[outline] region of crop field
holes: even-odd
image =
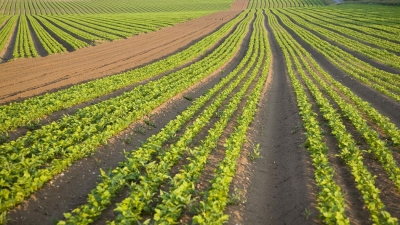
[[[103,41],[111,41],[153,31],[214,12],[229,8],[231,0],[223,0],[213,1],[203,0],[194,2],[178,0],[170,1],[139,1],[135,0],[121,1],[57,1],[39,0],[35,1],[27,0],[0,0],[0,57],[5,61],[18,58],[43,56],[75,50],[93,45]]]
[[[69,0],[0,0],[0,48],[15,60],[0,63],[0,224],[303,224],[399,224],[400,214],[400,8],[395,6],[356,4],[331,5],[321,0],[196,0],[120,0]]]

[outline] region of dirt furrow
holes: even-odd
[[[243,219],[243,224],[314,224],[311,218],[306,219],[305,209],[312,211],[312,218],[319,214],[313,210],[315,190],[314,189],[312,168],[308,151],[300,146],[305,142],[305,137],[301,130],[301,120],[297,106],[296,99],[287,74],[283,54],[271,32],[271,29],[267,26],[273,58],[269,89],[264,95],[260,103],[260,108],[252,127],[254,136],[253,143],[260,143],[262,158],[258,159],[248,169],[252,173],[249,178],[250,182],[247,193]]]

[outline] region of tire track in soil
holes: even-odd
[[[301,126],[301,121],[294,92],[287,75],[284,58],[270,27],[266,25],[273,57],[269,88],[261,99],[259,111],[251,128],[252,143],[259,143],[262,157],[253,163],[248,164],[247,172],[250,173],[246,199],[243,215],[243,224],[312,224],[319,222],[315,219],[318,213],[315,209],[316,186],[313,180],[313,170],[308,151],[300,146],[304,143],[305,139]],[[307,221],[305,214],[305,208],[313,213]]]
[[[45,92],[57,90],[61,88],[106,76],[122,72],[163,58],[180,50],[190,45],[195,41],[211,33],[236,16],[247,7],[247,0],[236,0],[230,10],[215,13],[156,31],[131,37],[126,39],[118,40],[87,48],[80,49],[76,51],[69,53],[58,54],[40,58],[22,59],[0,64],[0,81],[2,85],[0,91],[0,104],[41,94]],[[107,69],[102,67],[107,63],[117,65]],[[131,59],[125,63],[121,64],[118,62]],[[164,47],[164,50],[160,52],[158,48]]]

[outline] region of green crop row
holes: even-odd
[[[113,170],[110,176],[102,175],[103,181],[89,194],[88,203],[73,210],[72,214],[66,213],[65,216],[68,220],[64,222],[60,222],[60,224],[77,224],[89,222],[100,215],[101,211],[105,209],[110,203],[111,198],[126,184],[133,179],[137,179],[140,175],[141,168],[149,163],[151,158],[161,154],[160,150],[164,142],[175,134],[186,122],[192,118],[197,111],[231,80],[232,80],[245,65],[249,61],[249,57],[254,49],[246,54],[245,58],[233,72],[223,79],[203,96],[195,100],[192,105],[174,120],[170,121],[158,134],[151,137],[137,150],[132,152],[125,162],[120,163],[119,167]],[[213,103],[205,109],[206,113],[203,115],[209,115],[217,109],[222,104],[229,94],[244,76],[244,72],[232,84],[214,99]]]
[[[307,142],[307,147],[310,152],[313,166],[315,167],[315,171],[314,171],[316,183],[319,188],[318,196],[317,199],[318,203],[317,207],[320,212],[320,215],[325,224],[349,224],[349,220],[345,213],[345,206],[344,195],[341,190],[341,189],[334,179],[334,170],[330,164],[327,152],[328,148],[323,139],[323,135],[317,118],[317,114],[313,111],[312,106],[300,82],[296,77],[289,50],[291,49],[290,42],[291,38],[279,24],[276,17],[269,11],[267,11],[269,24],[276,38],[279,45],[283,51],[286,61],[286,65],[297,99],[299,110],[303,121],[303,125],[306,130]]]
[[[218,108],[223,102],[223,101],[238,83],[239,80],[229,87],[227,92],[222,92],[221,97],[216,99],[211,106],[204,110],[201,115],[197,118],[191,126],[187,128],[177,142],[165,150],[165,154],[158,156],[159,162],[153,162],[145,166],[145,170],[148,174],[139,177],[140,181],[138,185],[132,183],[130,186],[130,193],[128,197],[116,205],[115,211],[118,213],[115,220],[109,224],[134,223],[140,221],[142,211],[148,208],[152,197],[156,194],[159,189],[159,187],[168,176],[169,171],[177,162],[183,152],[189,151],[188,146],[196,135],[208,124],[211,118],[215,113]],[[245,28],[242,32],[247,33],[249,26],[250,20],[246,20],[241,25]],[[248,85],[244,85],[241,89],[247,89]],[[230,104],[231,107],[236,108],[236,104]],[[232,35],[241,35],[239,33]],[[239,46],[241,44],[237,43],[235,44]],[[252,19],[251,15],[248,19]]]
[[[367,29],[363,29],[363,26],[357,26],[341,25],[343,23],[334,19],[326,19],[325,14],[318,14],[307,12],[307,13],[291,10],[291,13],[296,15],[301,18],[307,21],[314,26],[325,28],[324,33],[329,30],[333,30],[337,33],[341,33],[341,36],[345,35],[351,37],[367,44],[373,45],[395,53],[400,53],[400,44],[384,39],[392,36],[393,41],[397,41],[398,35],[387,33],[382,34],[382,38],[373,36],[379,34],[379,31],[371,30]],[[353,29],[359,29],[363,31],[363,32],[356,31]],[[329,38],[331,36],[326,36]]]
[[[225,35],[241,20],[246,16],[246,11],[231,21],[226,24],[218,30],[186,49],[178,53],[167,58],[137,69],[108,77],[73,86],[53,93],[31,98],[19,103],[12,103],[8,105],[0,106],[0,133],[8,132],[20,126],[26,125],[33,121],[51,113],[106,94],[148,78],[164,73],[189,61],[203,54],[212,46]],[[28,111],[30,113],[24,113]]]
[[[247,62],[248,61],[242,61],[238,68],[222,80],[205,94],[197,99],[195,99],[190,107],[184,111],[175,119],[171,121],[157,134],[151,137],[137,150],[133,151],[127,157],[126,161],[120,163],[118,167],[111,171],[111,175],[106,175],[102,171],[102,182],[98,184],[96,188],[91,191],[88,198],[88,203],[72,210],[72,214],[66,212],[65,216],[68,220],[64,222],[62,220],[59,224],[84,224],[89,223],[99,216],[104,209],[110,204],[111,198],[115,196],[120,189],[130,181],[138,178],[144,165],[147,165],[153,157],[162,154],[161,150],[164,143],[176,134],[182,127],[186,123],[219,91],[229,82],[233,79]],[[227,96],[226,94],[220,94],[213,99],[213,103],[205,109],[206,111],[214,110],[219,107]],[[230,93],[229,89],[225,89],[224,93]],[[235,83],[240,81],[240,79],[236,79]],[[233,88],[235,85],[231,85]]]
[[[341,148],[340,157],[344,160],[351,170],[358,188],[362,195],[366,205],[371,214],[371,218],[375,223],[379,224],[383,223],[388,224],[397,224],[397,219],[390,216],[379,197],[380,190],[375,187],[373,176],[368,171],[363,162],[363,158],[361,152],[358,148],[351,134],[346,131],[346,127],[343,125],[340,114],[331,106],[328,99],[324,97],[322,93],[317,86],[305,73],[311,74],[316,81],[322,86],[338,105],[342,110],[343,113],[363,136],[371,148],[370,150],[381,163],[383,168],[386,170],[389,176],[398,187],[399,169],[391,154],[390,150],[385,147],[385,143],[378,139],[378,134],[368,127],[367,123],[353,106],[342,99],[330,85],[325,83],[312,69],[316,64],[311,57],[305,59],[306,51],[297,43],[292,41],[288,41],[291,46],[289,51],[295,62],[297,72],[298,72],[314,97],[318,105],[323,116],[327,121],[332,130],[332,134],[336,137],[340,150]],[[313,66],[309,65],[311,60]],[[307,68],[305,72],[303,68]]]
[[[88,46],[88,44],[74,37],[70,34],[54,25],[47,20],[43,18],[38,16],[34,16],[37,21],[41,21],[40,22],[46,30],[48,30],[55,34],[58,37],[64,41],[74,49],[76,50],[77,49],[82,48]]]
[[[400,102],[400,93],[395,92],[400,82],[400,78],[398,75],[386,72],[378,69],[365,62],[362,61],[337,47],[330,44],[314,35],[310,32],[298,26],[289,20],[285,15],[278,12],[277,10],[273,12],[278,15],[283,23],[292,30],[304,40],[327,58],[331,62],[336,66],[351,76],[386,95]]]
[[[384,49],[375,48],[368,45],[344,36],[339,34],[338,32],[329,30],[322,27],[309,22],[301,18],[292,12],[290,14],[286,13],[287,16],[291,18],[298,23],[322,35],[328,39],[353,51],[358,52],[368,57],[381,63],[395,68],[400,69],[400,56],[397,55],[391,52],[389,52]],[[308,20],[313,21],[318,21],[313,19],[307,18]],[[336,27],[336,29],[343,30],[345,28],[340,28]],[[375,38],[369,38],[375,40],[374,45],[376,41],[377,42]],[[398,45],[393,43],[393,47]]]
[[[38,56],[38,54],[35,49],[33,41],[31,37],[30,32],[28,25],[26,16],[20,16],[19,19],[17,36],[15,45],[14,47],[13,58],[24,57],[34,57]]]
[[[0,30],[0,50],[2,50],[10,37],[11,33],[12,34],[15,23],[18,17],[17,16],[13,16],[11,17],[4,17],[2,21],[7,20]]]
[[[48,54],[58,53],[65,52],[66,48],[61,44],[54,39],[44,28],[37,20],[37,19],[32,16],[27,16],[29,21],[32,26],[33,29],[41,43],[43,47]]]
[[[227,221],[228,216],[223,213],[228,203],[229,187],[234,175],[235,176],[237,160],[239,158],[243,143],[246,141],[247,133],[250,124],[253,120],[254,116],[257,111],[257,106],[268,75],[271,59],[271,55],[266,32],[264,26],[264,17],[262,11],[258,9],[257,14],[257,20],[254,26],[254,30],[259,33],[259,40],[260,44],[259,48],[260,54],[260,59],[263,58],[263,63],[258,63],[253,71],[253,75],[260,74],[260,76],[254,87],[248,97],[241,115],[237,118],[237,124],[234,130],[225,142],[224,146],[225,150],[225,157],[219,164],[216,170],[214,177],[211,182],[211,187],[206,194],[206,199],[200,201],[200,213],[193,217],[193,224],[221,224]]]
[[[39,188],[47,181],[77,160],[90,154],[101,144],[105,143],[110,138],[172,97],[205,77],[227,62],[235,53],[239,47],[238,43],[243,39],[246,32],[244,25],[237,28],[217,49],[200,61],[178,71],[159,79],[137,87],[130,91],[120,96],[82,109],[73,115],[65,117],[59,121],[54,122],[24,136],[1,146],[0,185],[5,188],[0,191],[1,211],[7,210],[21,201],[27,196]],[[248,22],[249,18],[243,20]]]
[[[181,12],[172,12],[167,14],[162,12],[154,13],[131,13],[78,15],[38,15],[26,13],[16,17],[2,16],[0,20],[0,51],[5,48],[14,48],[13,58],[30,57],[34,57],[38,55],[37,50],[33,44],[31,30],[30,32],[29,25],[33,27],[33,32],[38,37],[41,45],[45,50],[49,54],[64,52],[68,50],[71,51],[88,46],[96,44],[96,41],[103,40],[114,40],[124,38],[142,33],[154,31],[167,26],[173,25],[211,13],[213,11],[201,11],[189,12],[183,11]],[[10,43],[10,46],[4,46],[8,39],[12,36],[14,29],[13,29],[16,18],[21,18],[17,22],[16,44]],[[12,17],[7,26],[1,27],[2,22]],[[28,15],[28,21],[25,19]]]
[[[317,6],[324,5],[323,1],[317,0],[250,0],[248,8],[250,9],[254,9],[275,8],[279,8],[298,7],[302,7]]]
[[[97,40],[101,40],[102,38],[99,36],[91,34],[86,28],[87,27],[80,27],[75,24],[70,24],[66,23],[64,17],[44,16],[39,16],[41,17],[56,25],[61,28],[65,30],[67,30],[75,35],[79,36],[89,41],[91,41],[93,42]]]
[[[328,9],[324,9],[322,10],[313,10],[312,13],[309,11],[302,11],[306,13],[310,16],[314,16],[314,18],[323,19],[322,21],[326,21],[330,23],[338,25],[360,32],[374,36],[384,39],[392,41],[398,41],[398,34],[393,33],[389,31],[389,27],[385,27],[384,25],[372,26],[367,23],[356,22],[351,18],[355,15],[349,16],[344,16],[343,14],[335,13]]]
[[[255,62],[257,62],[250,76],[239,91],[234,96],[219,117],[219,120],[212,129],[208,130],[208,134],[206,138],[202,140],[201,145],[190,150],[189,163],[177,174],[171,180],[171,186],[168,192],[164,192],[160,193],[160,198],[162,198],[162,202],[156,206],[154,217],[154,221],[158,224],[172,224],[176,222],[181,214],[182,208],[192,202],[192,198],[191,195],[195,189],[196,182],[198,181],[199,177],[203,170],[211,151],[216,148],[218,140],[219,140],[229,120],[237,108],[248,88],[258,74],[259,70],[265,59],[265,55],[263,45],[260,27],[262,16],[258,15],[253,26],[253,33],[250,42],[250,46],[253,50],[247,53],[243,60],[248,60],[250,57],[250,62],[240,75],[241,79],[249,72]],[[230,88],[226,92],[228,95],[234,88]],[[235,81],[236,85],[239,83]]]
[[[357,188],[361,193],[366,206],[369,210],[373,221],[378,224],[397,224],[397,219],[392,217],[385,209],[385,207],[379,196],[380,191],[375,185],[374,178],[363,163],[363,158],[360,150],[357,146],[356,142],[350,133],[348,133],[342,121],[341,116],[331,105],[329,102],[318,89],[318,87],[306,76],[304,71],[301,69],[301,65],[297,64],[297,69],[309,89],[314,97],[324,118],[327,120],[329,125],[332,130],[332,134],[337,138],[338,146],[341,149],[340,156],[344,162],[348,165],[354,178]]]
[[[171,121],[157,134],[149,138],[138,150],[132,151],[125,161],[120,163],[118,167],[111,171],[111,175],[106,175],[102,171],[102,182],[98,184],[96,188],[89,193],[88,203],[73,210],[71,214],[66,212],[65,217],[69,220],[60,222],[59,224],[85,224],[93,220],[100,215],[102,211],[109,205],[112,197],[114,197],[119,190],[130,181],[139,177],[143,166],[148,164],[152,157],[162,154],[161,150],[164,143],[177,133],[177,131],[181,129],[183,125],[189,121],[209,100],[229,82],[234,78],[247,62],[248,61],[243,61],[235,70],[222,80],[205,94],[197,99],[195,99],[190,107],[184,111],[175,119]],[[222,92],[224,93],[215,97],[212,104],[205,109],[207,111],[215,111],[223,102],[227,96],[226,93],[230,93],[229,88]],[[236,84],[230,85],[231,89],[235,87],[241,78],[234,81]]]

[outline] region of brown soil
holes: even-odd
[[[240,13],[247,5],[247,0],[237,0],[230,10],[216,13],[199,18],[154,32],[142,34],[125,39],[101,44],[93,47],[81,49],[74,52],[47,56],[39,58],[21,59],[0,64],[0,103],[4,103],[33,96],[83,82],[118,73],[159,60],[184,48],[192,44],[197,40],[209,34],[217,29]]]

